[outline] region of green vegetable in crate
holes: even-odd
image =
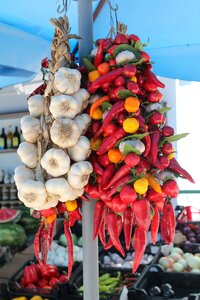
[[[39,221],[30,216],[25,216],[27,215],[23,216],[22,217],[19,222],[18,224],[20,224],[24,229],[27,233],[31,233],[36,231],[38,229],[39,225]]]
[[[18,246],[23,245],[26,241],[27,237],[23,227],[17,224],[0,224],[0,245],[5,246]]]
[[[63,246],[67,246],[67,242],[65,234],[61,234],[59,238],[59,243]],[[72,234],[72,238],[75,246],[76,245],[77,245],[78,240],[79,240],[77,236],[74,234]]]

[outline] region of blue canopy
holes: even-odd
[[[154,70],[156,74],[166,77],[188,80],[200,81],[200,61],[198,58],[200,47],[200,20],[199,16],[200,6],[200,0],[192,0],[189,2],[185,0],[171,0],[165,1],[153,0],[127,1],[119,0],[112,3],[117,3],[119,7],[118,14],[118,20],[128,25],[128,33],[134,33],[140,36],[141,40],[146,43],[149,38],[149,45],[145,50],[151,55],[151,59],[155,62]],[[58,17],[57,8],[63,1],[49,0],[36,0],[32,1],[18,0],[13,1],[5,0],[0,0],[0,88],[10,85],[31,80],[40,69],[40,63],[43,58],[50,55],[52,38],[53,36],[54,28],[48,20],[52,17]],[[94,1],[93,4],[94,11],[100,4],[104,4],[94,24],[94,39],[105,36],[109,33],[110,23],[109,6],[102,1]],[[72,33],[78,33],[78,20],[77,1],[71,1],[68,12]],[[72,51],[75,46],[77,41],[70,41]]]

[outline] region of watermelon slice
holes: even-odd
[[[0,209],[0,224],[4,223],[8,223],[10,222],[15,223],[19,220],[21,216],[21,212],[20,210],[16,210],[7,208],[8,209]]]

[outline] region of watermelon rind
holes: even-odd
[[[9,223],[16,223],[20,220],[21,216],[21,212],[20,210],[16,210],[7,208],[3,208],[1,209],[0,210],[0,224]]]

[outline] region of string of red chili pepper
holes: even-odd
[[[67,241],[68,253],[68,280],[70,279],[73,267],[74,262],[74,258],[73,241],[72,236],[69,224],[69,222],[70,221],[66,220],[64,222],[64,233]]]
[[[104,217],[104,212],[105,206],[104,202],[100,201],[96,201],[95,205],[94,214],[93,231],[93,239],[96,239],[97,236],[99,231],[100,226]]]
[[[133,211],[131,207],[127,207],[125,211],[124,209],[123,218],[124,224],[123,226],[124,234],[126,249],[128,250],[130,249],[130,245],[132,233],[133,225],[134,216]]]
[[[42,229],[41,232],[40,236],[41,235],[40,239],[41,243],[41,251],[42,261],[45,265],[47,260],[49,248],[49,237],[48,224],[47,227],[45,223],[45,225]]]
[[[159,227],[159,222],[160,218],[158,208],[156,206],[153,208],[154,214],[153,219],[151,221],[151,239],[153,244],[157,243],[156,242],[157,235]]]
[[[154,163],[156,162],[158,152],[158,148],[161,134],[160,131],[156,131],[152,133],[151,136],[151,146],[150,151],[151,157]]]
[[[40,238],[41,232],[43,228],[45,223],[43,222],[45,221],[41,221],[40,224],[40,225],[34,239],[34,250],[36,258],[39,261],[41,261],[39,257],[40,249]]]

